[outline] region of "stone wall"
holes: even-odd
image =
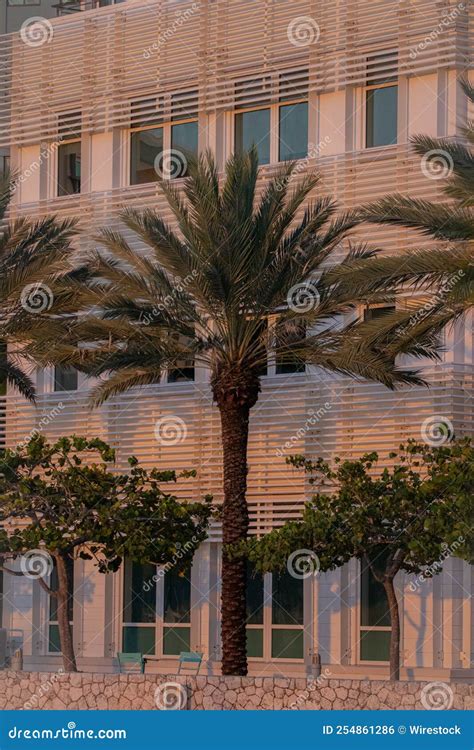
[[[285,678],[193,677],[131,674],[111,675],[84,673],[71,674],[3,671],[0,675],[0,709],[85,709],[155,710],[160,709],[223,710],[298,710],[415,709],[438,708],[463,710],[474,709],[474,689],[465,683],[367,681],[318,678]]]

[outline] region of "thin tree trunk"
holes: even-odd
[[[240,404],[233,400],[219,405],[222,430],[224,485],[223,523],[223,545],[221,616],[222,620],[222,674],[246,676],[247,672],[246,637],[246,561],[242,559],[230,559],[225,551],[226,545],[236,544],[247,538],[249,522],[246,498],[247,480],[247,453],[249,422],[249,406]]]
[[[400,625],[399,608],[395,590],[393,577],[385,580],[383,584],[387,597],[389,608],[391,623],[390,656],[390,680],[396,681],[400,681]]]
[[[60,643],[63,661],[64,670],[67,672],[78,672],[77,668],[73,644],[72,630],[69,619],[68,606],[68,598],[73,593],[69,591],[69,583],[67,571],[67,558],[57,554],[56,559],[58,582],[58,589],[56,593],[57,603],[57,615]]]

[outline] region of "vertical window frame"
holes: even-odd
[[[379,50],[366,57],[367,81],[363,89],[363,126],[362,133],[364,150],[384,148],[392,148],[398,144],[399,129],[398,124],[400,78],[398,72],[398,61],[393,61],[393,67],[394,73],[390,75],[390,69],[386,72],[382,71],[379,78],[374,80],[370,80],[370,70],[374,68],[377,64],[377,59],[383,60],[384,59],[390,60],[390,56],[396,52],[392,50]],[[387,88],[396,88],[397,107],[396,126],[396,139],[394,143],[379,145],[368,145],[368,112],[369,92]]]
[[[144,628],[154,628],[155,644],[154,654],[149,654],[155,661],[168,660],[175,660],[179,659],[179,654],[164,654],[164,638],[165,628],[189,628],[190,644],[190,650],[194,650],[192,639],[197,614],[192,607],[193,573],[195,566],[191,565],[190,592],[189,615],[189,622],[173,623],[166,623],[164,618],[165,568],[157,566],[155,569],[156,587],[155,610],[155,618],[153,623],[131,623],[124,620],[125,598],[125,561],[121,567],[119,578],[119,596],[120,616],[118,620],[118,642],[120,646],[119,651],[124,651],[124,627]]]
[[[357,614],[357,642],[356,646],[357,658],[357,664],[365,666],[387,666],[390,660],[374,660],[362,659],[362,641],[364,634],[374,632],[391,632],[391,626],[375,625],[362,625],[363,604],[362,599],[362,577],[365,573],[363,566],[362,561],[358,561],[359,573],[357,580],[358,589],[357,594],[358,609]]]

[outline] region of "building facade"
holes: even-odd
[[[281,161],[296,158],[298,175],[317,168],[322,173],[322,192],[336,196],[343,210],[395,191],[429,199],[440,198],[440,180],[410,152],[409,138],[417,133],[456,138],[469,114],[458,80],[472,65],[474,11],[470,1],[438,0],[301,0],[131,0],[113,6],[66,14],[42,24],[41,35],[10,34],[0,39],[0,51],[7,61],[0,147],[8,148],[19,175],[11,216],[77,216],[84,231],[78,241],[86,249],[99,226],[117,226],[121,206],[154,207],[171,218],[157,184],[157,174],[178,181],[184,177],[188,153],[211,148],[221,167],[233,150],[258,144],[262,186]],[[421,362],[431,388],[409,388],[393,393],[377,384],[327,376],[314,368],[289,373],[270,357],[260,399],[251,416],[249,495],[252,533],[261,534],[298,515],[311,490],[304,478],[285,464],[287,454],[358,456],[376,448],[388,463],[388,452],[409,437],[426,438],[440,421],[457,434],[473,434],[473,332],[471,318],[446,334],[446,349],[439,363]],[[52,438],[73,433],[100,436],[116,447],[120,469],[132,453],[150,467],[198,470],[197,478],[177,487],[179,495],[197,498],[208,492],[221,500],[221,469],[218,414],[211,397],[208,371],[188,365],[178,378],[165,375],[161,384],[124,395],[93,411],[87,406],[90,382],[70,369],[37,372],[38,403],[33,407],[11,392],[6,399],[6,442],[13,447],[37,429]],[[127,564],[116,575],[100,576],[89,562],[75,561],[74,572],[73,633],[80,669],[114,671],[117,651],[141,651],[157,657],[149,668],[168,673],[175,668],[180,650],[201,649],[209,672],[219,672],[220,529],[215,526],[208,541],[196,551],[191,571],[185,577]],[[386,676],[390,627],[383,593],[356,560],[338,571],[299,580],[288,574],[250,580],[248,630],[251,674],[310,674],[318,655],[331,676]],[[465,679],[472,675],[473,632],[472,568],[449,555],[442,574],[420,583],[400,574],[397,583],[402,612],[402,678]],[[23,644],[26,668],[46,670],[60,666],[54,607],[36,581],[3,576],[3,627]],[[354,236],[392,253],[426,242],[410,231],[371,227],[360,228]],[[164,417],[174,429],[173,440],[157,439],[156,423]],[[374,316],[384,311],[360,307],[359,315]],[[391,306],[411,303],[406,295]]]

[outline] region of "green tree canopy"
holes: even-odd
[[[433,567],[436,573],[441,570],[447,551],[471,561],[473,549],[472,520],[474,516],[474,445],[466,438],[436,447],[410,440],[390,455],[394,468],[379,468],[380,457],[377,453],[369,453],[356,460],[335,459],[332,464],[320,459],[313,462],[301,456],[288,459],[294,466],[308,472],[317,491],[305,508],[301,520],[289,522],[260,539],[254,539],[240,549],[261,573],[285,568],[292,553],[298,550],[307,550],[318,556],[318,567],[322,572],[336,568],[355,557],[367,564],[378,581],[384,585],[390,610],[392,626],[391,653],[391,674],[394,679],[399,679],[399,621],[398,606],[393,581],[399,570],[415,575]]]
[[[171,563],[183,568],[189,562],[200,543],[205,539],[212,510],[209,498],[193,503],[182,502],[162,488],[164,484],[176,482],[177,476],[174,471],[145,470],[133,457],[129,459],[130,471],[121,473],[109,471],[115,459],[114,451],[100,439],[91,440],[76,436],[62,438],[53,444],[48,444],[44,436],[36,435],[25,445],[13,450],[8,449],[0,457],[0,553],[5,571],[13,572],[5,561],[21,556],[20,575],[36,578],[49,593],[57,598],[59,631],[66,670],[75,670],[76,666],[67,611],[67,601],[73,594],[65,571],[68,562],[78,557],[94,561],[100,572],[116,571],[124,558],[161,565]],[[57,566],[59,585],[57,592],[50,589],[49,578],[53,563]],[[185,472],[184,476],[190,476],[194,472]]]

